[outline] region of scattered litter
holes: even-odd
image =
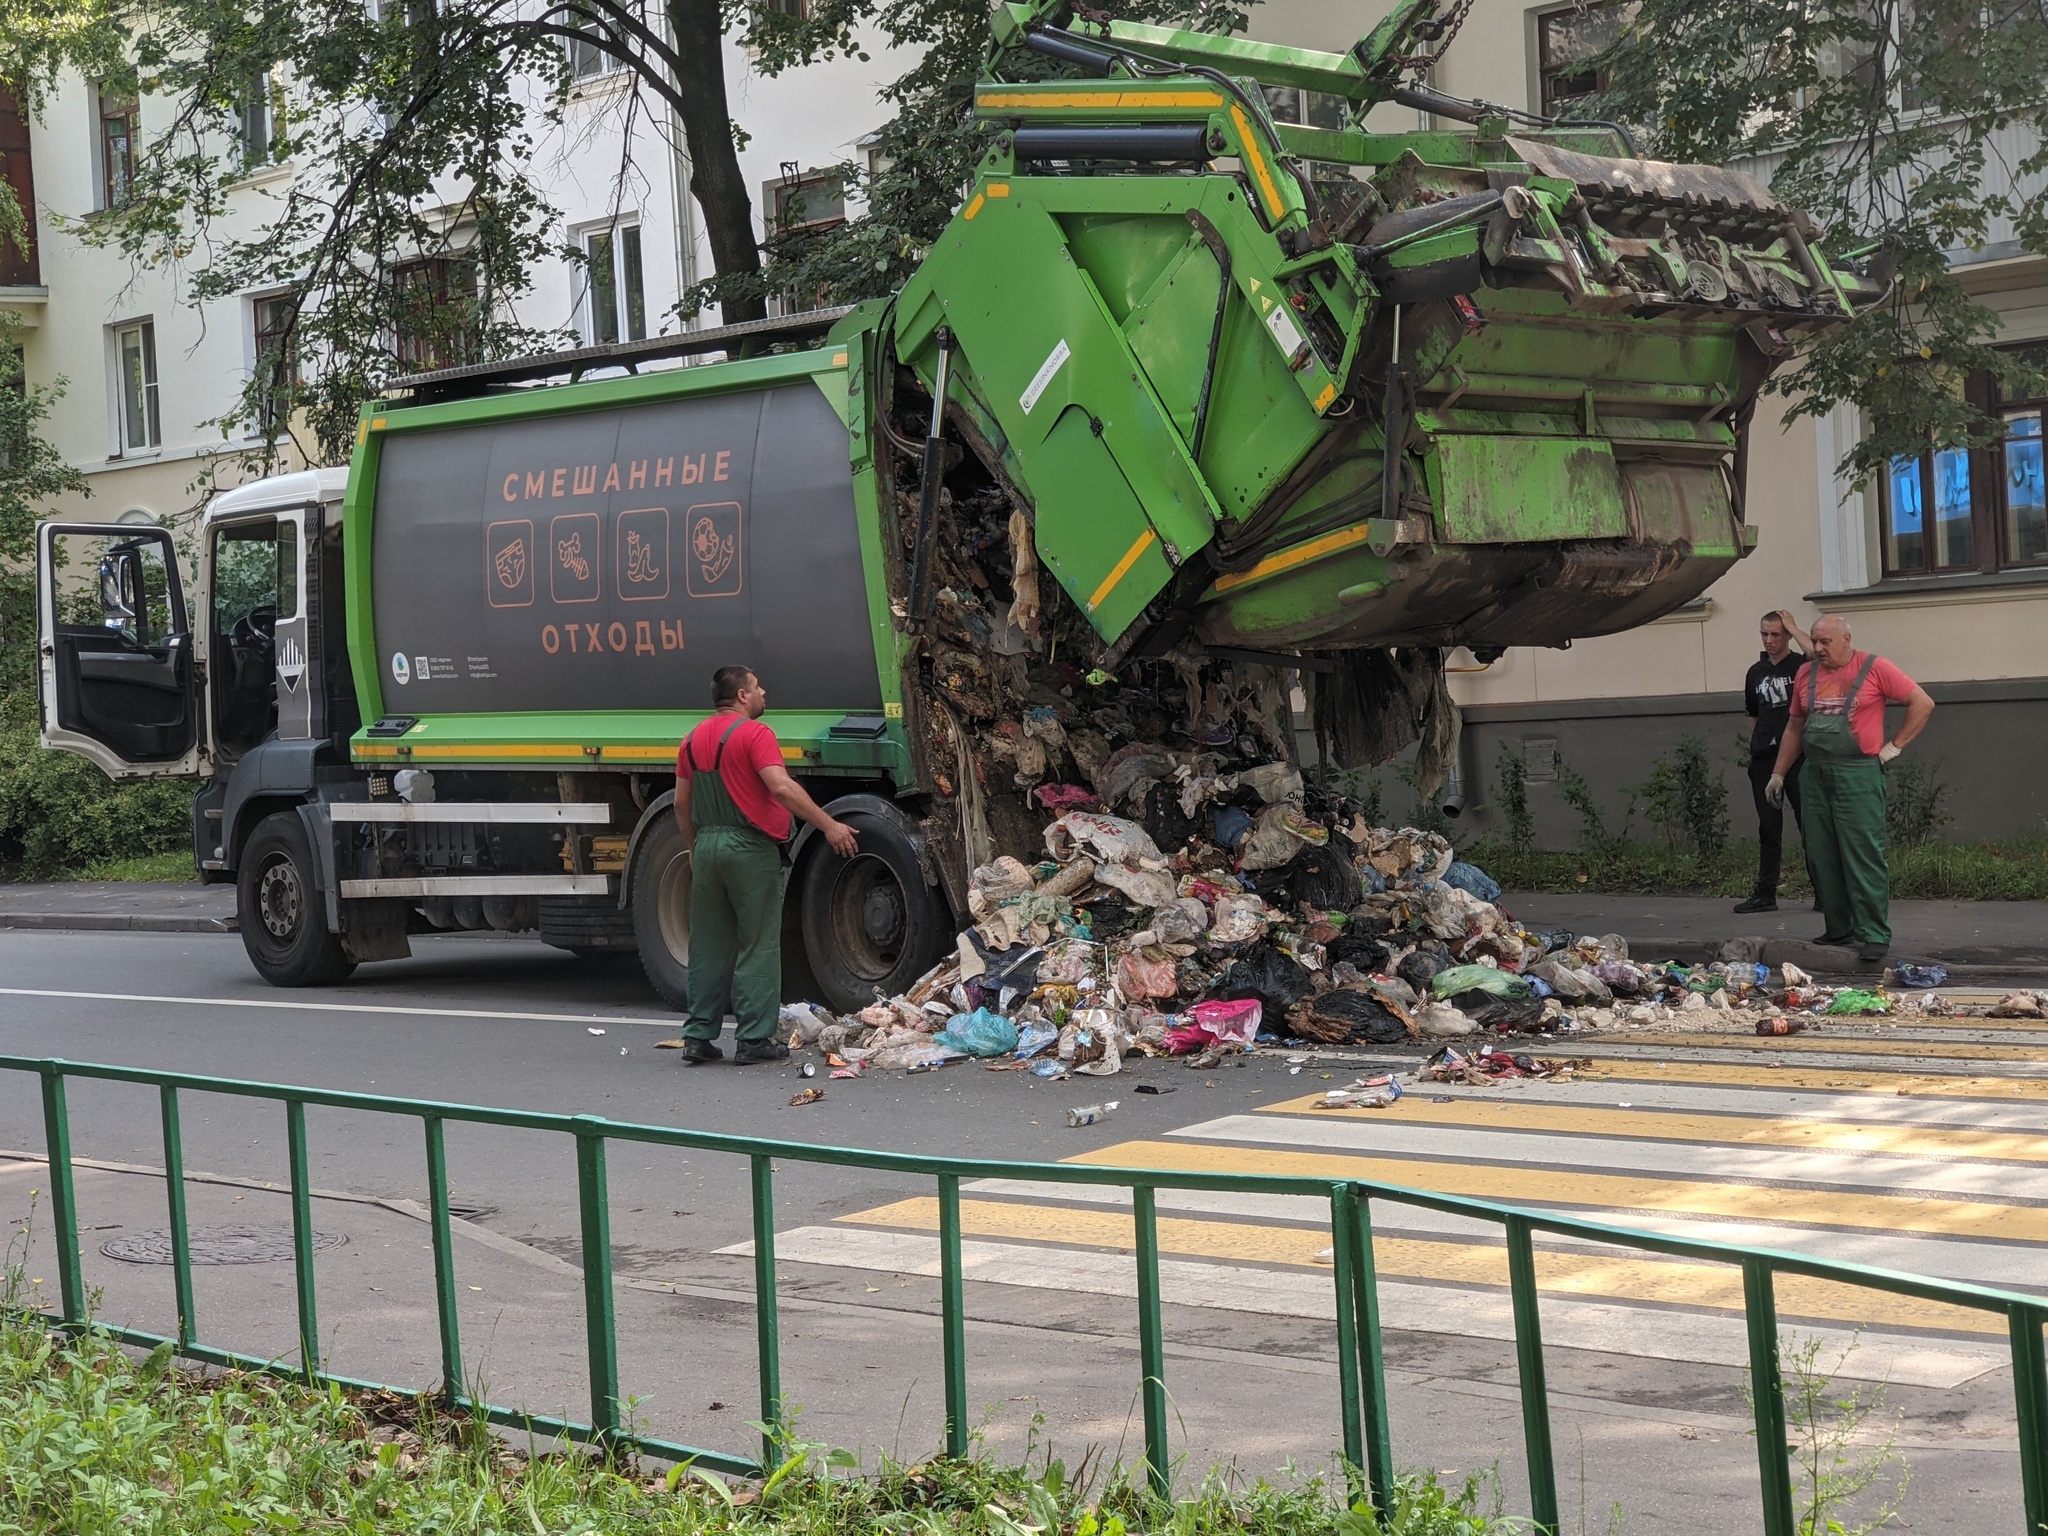
[[[604,1036],[607,1031],[603,1028],[589,1027],[586,1032],[592,1036]]]
[[[816,1064],[809,1062],[804,1062],[799,1069],[799,1076],[808,1079],[816,1076]]]
[[[1142,1083],[1135,1086],[1133,1091],[1141,1095],[1162,1095],[1177,1092],[1176,1086],[1151,1083]]]
[[[1891,1003],[1882,993],[1846,987],[1835,994],[1825,1010],[1828,1014],[1838,1016],[1858,1016],[1888,1013],[1891,1009]]]
[[[687,1046],[689,1042],[685,1037],[674,1037],[656,1042],[654,1049],[681,1049]]]
[[[1937,963],[1919,964],[1908,962],[1899,962],[1893,966],[1890,981],[1894,986],[1914,990],[1925,990],[1941,986],[1947,983],[1949,975],[1947,968]]]
[[[1120,1101],[1109,1101],[1068,1109],[1067,1114],[1067,1123],[1070,1128],[1092,1125],[1106,1120],[1114,1113]]]
[[[789,1099],[789,1107],[801,1107],[823,1101],[826,1096],[826,1089],[814,1086],[800,1091]]]
[[[1765,1036],[1789,1035],[1799,1033],[1808,1027],[1804,1021],[1789,1019],[1782,1016],[1777,1016],[1757,1021],[1755,1028],[1756,1035]]]

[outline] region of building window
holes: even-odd
[[[28,120],[17,99],[4,85],[0,85],[0,180],[12,193],[23,220],[20,242],[0,233],[0,287],[42,285],[36,248],[36,207]]]
[[[1973,403],[2003,420],[2005,440],[1986,450],[1947,448],[1892,460],[1882,488],[1880,515],[1885,575],[1912,576],[2048,564],[2048,489],[2044,489],[2044,414],[2048,400],[2000,398],[1991,376],[1979,374],[1969,378],[1964,389]]]
[[[395,323],[394,350],[400,366],[421,373],[473,362],[478,351],[480,310],[475,262],[459,258],[435,257],[402,264],[393,270]]]
[[[569,16],[565,24],[579,35],[571,40],[565,40],[572,80],[579,83],[623,71],[629,67],[628,62],[609,51],[601,42],[607,33],[587,13]]]
[[[641,229],[636,225],[593,230],[583,237],[587,268],[587,334],[592,345],[645,339],[647,331],[643,276]]]
[[[1338,96],[1286,86],[1265,85],[1261,88],[1274,123],[1340,131],[1344,126],[1346,101]]]
[[[757,9],[766,14],[783,16],[799,21],[809,19],[809,0],[761,0]]]
[[[1608,72],[1595,62],[1618,38],[1633,8],[1618,0],[1607,0],[1603,3],[1585,3],[1537,16],[1539,112],[1546,117],[1569,117],[1590,97],[1608,87]]]
[[[283,92],[281,83],[274,73],[266,72],[254,77],[245,89],[239,110],[238,131],[244,169],[254,169],[271,163],[278,158],[283,134]]]
[[[120,450],[123,454],[160,447],[161,431],[156,351],[153,322],[147,320],[115,328],[114,339],[119,381]]]
[[[133,186],[139,135],[139,108],[133,95],[108,87],[98,90],[98,138],[100,173],[100,208],[105,209],[119,208],[128,201]]]
[[[772,234],[783,235],[799,231],[827,229],[845,222],[845,192],[841,173],[836,169],[799,172],[796,162],[784,162],[783,175],[765,184],[763,191]]]
[[[267,436],[274,435],[283,416],[289,410],[293,389],[297,382],[296,351],[292,334],[295,306],[289,296],[256,297],[252,302],[254,342],[254,370],[261,384],[260,430]]]

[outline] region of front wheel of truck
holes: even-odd
[[[641,965],[649,984],[666,1003],[680,1011],[687,1011],[691,867],[688,849],[672,815],[663,814],[649,829],[634,863],[632,917]]]
[[[346,978],[355,969],[337,937],[326,928],[324,898],[318,883],[312,849],[300,816],[294,810],[271,815],[258,824],[243,849],[238,872],[238,926],[249,958],[260,975],[273,985],[295,987],[333,984]]]
[[[848,1012],[904,990],[929,968],[951,936],[943,902],[925,880],[914,846],[895,822],[862,809],[837,814],[859,833],[859,851],[851,860],[837,855],[819,837],[804,852],[799,865],[801,926],[811,970],[826,1003],[837,1012]]]

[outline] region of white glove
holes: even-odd
[[[1901,747],[1888,740],[1881,748],[1877,755],[1880,765],[1887,765],[1901,755]]]
[[[1768,781],[1764,791],[1766,800],[1774,807],[1782,808],[1784,801],[1784,790],[1785,780],[1783,775],[1773,774]]]

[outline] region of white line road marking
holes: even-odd
[[[1637,1110],[1668,1110],[1726,1114],[1733,1127],[1755,1118],[1839,1121],[1892,1126],[1954,1127],[1976,1130],[2030,1130],[2048,1134],[2048,1104],[1897,1094],[1873,1073],[1874,1087],[1865,1093],[1695,1085],[1646,1081],[1640,1078],[1547,1083],[1525,1090],[1465,1089],[1458,1085],[1416,1084],[1403,1091],[1422,1097],[1446,1096],[1462,1103],[1498,1105],[1509,1111],[1521,1105],[1573,1104],[1612,1109],[1625,1102]]]
[[[1872,1153],[1825,1153],[1693,1143],[1652,1142],[1616,1137],[1437,1128],[1417,1123],[1291,1120],[1284,1130],[1274,1123],[1280,1117],[1236,1115],[1205,1122],[1168,1133],[1177,1138],[1269,1144],[1280,1142],[1293,1149],[1334,1149],[1385,1157],[1438,1157],[1466,1164],[1569,1164],[1575,1172],[1638,1172],[1709,1182],[1734,1179],[1847,1186],[1893,1191],[1996,1197],[2003,1202],[2048,1197],[2048,1180],[2038,1168],[1978,1161],[1942,1160]]]
[[[1550,1346],[1737,1367],[1748,1364],[1747,1333],[1740,1317],[1582,1301],[1546,1294],[1543,1299],[1544,1340]],[[1794,1325],[1799,1335],[1821,1337],[1825,1359],[1834,1359],[1855,1344],[1837,1376],[1946,1389],[1958,1386],[2007,1362],[2005,1351],[1975,1343]],[[1159,1266],[1162,1299],[1170,1304],[1331,1321],[1335,1311],[1330,1277],[1163,1258]],[[963,1240],[963,1272],[970,1281],[1131,1298],[1136,1296],[1135,1264],[1124,1255]],[[1384,1327],[1503,1340],[1514,1338],[1512,1304],[1507,1292],[1383,1281],[1378,1285]],[[802,1227],[776,1235],[777,1263],[805,1263],[920,1276],[940,1273],[936,1237],[858,1229]],[[752,1255],[751,1242],[717,1250],[724,1255]]]
[[[681,1023],[681,1014],[658,1018],[633,1016],[519,1012],[513,1011],[370,1004],[313,1002],[290,999],[196,997],[0,987],[0,996],[6,996],[282,1010],[529,1021],[639,1025],[674,1030]]]

